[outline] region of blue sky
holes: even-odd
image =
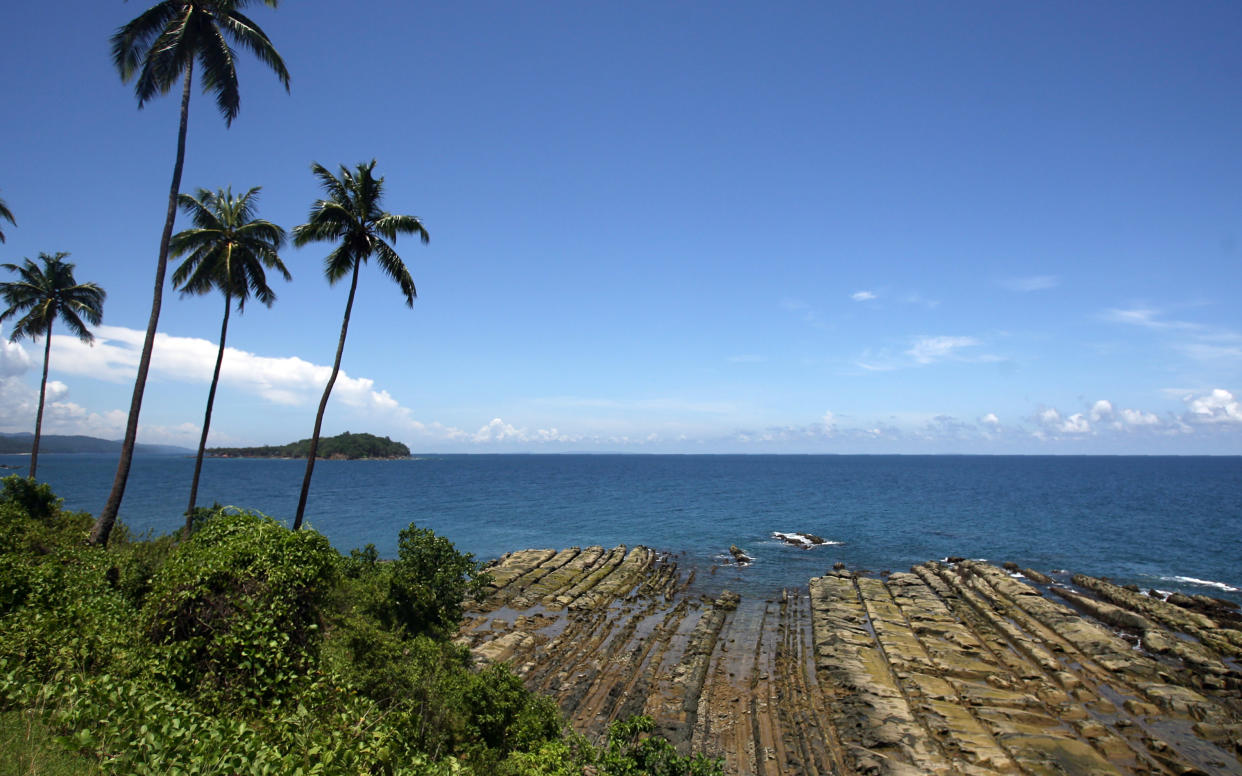
[[[249,9],[287,61],[292,93],[243,53],[241,113],[230,129],[199,91],[192,100],[184,189],[263,186],[259,214],[291,229],[319,194],[308,168],[377,159],[389,210],[420,216],[432,243],[397,242],[420,290],[413,311],[373,265],[365,271],[324,433],[373,431],[427,452],[1242,453],[1242,145],[1241,6],[1235,3],[451,3],[292,1]],[[145,7],[143,2],[22,3],[6,11],[6,120],[0,126],[0,195],[14,212],[0,262],[69,250],[79,280],[100,282],[110,294],[93,349],[54,334],[48,431],[120,438],[146,316],[176,137],[175,95],[140,109],[109,63],[108,36]],[[294,277],[271,310],[255,305],[233,319],[211,444],[281,443],[308,436],[334,350],[347,288],[324,281],[321,244],[282,253]],[[183,300],[168,288],[139,440],[193,446],[197,439],[223,304],[216,296]],[[0,350],[0,431],[32,429],[42,347],[28,341]]]

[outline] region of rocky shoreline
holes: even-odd
[[[459,636],[480,661],[508,661],[530,687],[553,695],[579,732],[599,737],[612,719],[645,712],[680,750],[723,757],[729,774],[1242,774],[1242,619],[1236,610],[1187,596],[1165,600],[1080,574],[1061,582],[1038,571],[965,560],[922,563],[909,571],[872,577],[837,569],[765,600],[744,599],[726,590],[705,595],[675,559],[645,547],[515,551],[493,563],[491,595],[471,608]]]

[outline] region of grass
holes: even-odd
[[[52,732],[40,721],[36,712],[29,711],[11,711],[0,713],[0,776],[77,776],[81,774],[103,774],[95,759],[70,753],[57,743]]]

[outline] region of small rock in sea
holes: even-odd
[[[1013,572],[1020,572],[1020,567],[1015,562],[1010,561],[1003,563],[1003,567],[1006,571]]]
[[[735,545],[731,545],[729,551],[739,566],[749,565],[754,559]]]
[[[833,564],[833,569],[838,571],[843,570],[847,567],[843,562],[837,562]]]
[[[948,556],[945,561],[951,564],[961,563],[966,560],[966,558],[959,556]]]

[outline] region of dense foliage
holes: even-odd
[[[0,761],[62,763],[60,771],[148,774],[485,774],[706,776],[721,772],[717,762],[681,756],[664,740],[650,737],[651,721],[641,717],[615,724],[600,748],[567,731],[552,700],[530,693],[504,664],[476,669],[467,650],[451,642],[464,597],[479,592],[488,579],[478,563],[432,532],[412,525],[401,533],[398,559],[384,563],[371,546],[342,556],[314,531],[293,532],[267,517],[228,509],[205,510],[190,536],[134,541],[120,525],[107,549],[84,546],[91,516],[65,511],[48,486],[17,476],[5,478],[0,496],[0,723],[19,734],[0,736]]]
[[[405,444],[393,441],[387,436],[381,438],[368,433],[353,434],[347,431],[339,435],[321,439],[315,457],[322,459],[331,458],[356,459],[379,458],[402,458],[410,456],[410,450]],[[308,438],[284,445],[237,448],[212,448],[207,451],[208,455],[219,457],[283,458],[307,458],[312,441]]]

